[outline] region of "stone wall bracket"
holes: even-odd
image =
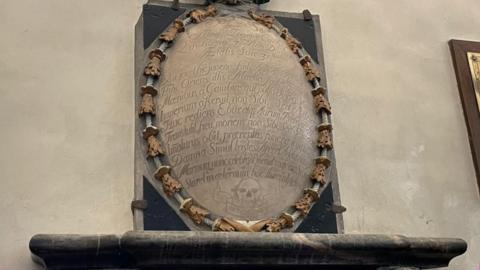
[[[466,251],[467,245],[462,239],[432,238],[413,238],[397,235],[367,235],[278,233],[274,234],[264,233],[217,232],[195,231],[186,232],[166,231],[132,231],[121,235],[51,235],[45,234],[35,235],[30,241],[30,249],[35,261],[50,269],[195,269],[203,268],[224,269],[235,265],[237,269],[263,269],[295,267],[297,269],[427,269],[447,266],[450,260]]]

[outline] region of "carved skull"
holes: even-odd
[[[257,206],[260,202],[261,188],[258,182],[252,179],[243,179],[231,190],[234,192],[236,199],[239,204],[244,206],[253,207]]]

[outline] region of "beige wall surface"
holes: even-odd
[[[321,16],[328,83],[334,112],[335,141],[342,202],[348,209],[344,216],[346,233],[392,233],[413,236],[460,237],[468,241],[469,247],[467,254],[455,259],[449,269],[463,270],[478,269],[480,262],[480,201],[461,107],[447,42],[451,38],[480,40],[480,0],[309,0],[299,1],[273,0],[265,9],[299,12],[306,8]],[[0,5],[0,185],[0,237],[0,269],[40,269],[29,260],[28,240],[34,233],[120,233],[133,228],[129,204],[133,196],[133,120],[135,116],[133,101],[133,32],[143,1],[115,0],[89,1],[67,0],[1,0]]]

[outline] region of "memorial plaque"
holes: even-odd
[[[333,210],[338,203],[331,123],[330,119],[331,109],[328,99],[323,66],[316,64],[316,60],[322,61],[318,16],[308,20],[282,13],[278,18],[246,5],[239,8],[220,4],[175,10],[147,4],[144,8],[143,24],[138,24],[136,29],[144,29],[137,37],[136,63],[137,85],[139,96],[136,100],[140,121],[136,121],[135,197],[134,216],[136,229],[153,230],[201,230],[254,232],[263,231],[338,232],[341,216]]]
[[[236,16],[211,18],[186,30],[168,51],[167,56],[157,88],[162,90],[158,95],[157,112],[158,125],[165,152],[174,174],[195,201],[217,215],[243,220],[255,220],[277,216],[293,205],[307,187],[311,186],[310,174],[314,158],[319,154],[315,144],[317,135],[315,127],[319,121],[312,102],[311,88],[298,61],[283,39],[272,30],[252,20]]]

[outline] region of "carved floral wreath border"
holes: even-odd
[[[303,48],[301,43],[289,33],[288,29],[281,26],[272,15],[256,14],[254,10],[249,10],[248,14],[252,19],[268,28],[277,32],[285,41],[294,54],[298,56],[299,62],[303,68],[307,79],[313,86],[312,94],[316,111],[320,114],[321,123],[317,128],[319,133],[317,143],[321,153],[314,161],[315,165],[311,173],[311,178],[314,183],[310,188],[305,189],[303,196],[292,206],[296,209],[293,213],[284,212],[279,217],[261,220],[252,224],[248,224],[225,217],[214,218],[212,214],[196,204],[183,188],[180,182],[170,175],[170,167],[163,164],[159,158],[164,152],[157,137],[159,130],[152,123],[152,119],[155,115],[156,109],[154,98],[159,92],[153,85],[161,74],[160,65],[166,58],[165,52],[175,39],[178,34],[185,31],[185,25],[200,23],[209,17],[217,16],[217,9],[213,4],[203,9],[196,9],[189,12],[184,20],[177,18],[174,22],[158,39],[160,43],[159,47],[149,52],[149,61],[144,70],[143,74],[146,78],[146,85],[141,87],[142,100],[138,114],[145,119],[146,126],[143,132],[143,137],[147,143],[147,158],[153,159],[157,168],[154,174],[155,178],[162,183],[165,194],[176,199],[180,205],[179,210],[188,215],[195,224],[199,225],[204,224],[211,227],[212,231],[232,231],[255,232],[263,231],[276,232],[292,227],[295,222],[299,217],[307,215],[314,202],[319,198],[320,190],[327,185],[326,172],[331,163],[327,153],[333,148],[332,137],[332,126],[328,120],[331,113],[331,108],[326,96],[326,89],[321,86],[319,73],[310,56]]]

